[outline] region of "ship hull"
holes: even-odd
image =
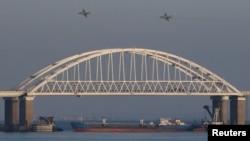
[[[207,127],[202,126],[200,127],[193,127],[193,131],[203,132],[207,131]]]
[[[90,127],[80,123],[71,123],[72,127],[75,132],[173,132],[188,131],[192,131],[192,127],[187,125],[183,126],[177,125],[173,125],[158,127],[142,127],[138,126],[132,127],[125,127],[127,126],[121,127]]]
[[[140,129],[134,128],[121,128],[123,129],[119,128],[75,128],[74,131],[77,132],[174,132],[187,131],[191,131],[193,130],[185,129],[187,130],[183,130],[175,129],[176,130],[170,129],[154,129],[138,128]]]

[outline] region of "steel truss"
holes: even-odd
[[[156,50],[136,48],[119,48],[115,49],[108,49],[92,51],[79,54],[63,59],[44,68],[32,75],[12,89],[19,90],[23,90],[27,91],[28,95],[241,95],[241,93],[233,86],[223,79],[207,69],[187,59],[168,53]]]

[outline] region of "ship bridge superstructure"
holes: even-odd
[[[38,71],[13,88],[12,90],[25,91],[28,96],[51,95],[75,95],[79,96],[88,95],[207,95],[211,96],[214,95],[239,96],[243,94],[228,82],[209,70],[199,65],[194,62],[179,56],[169,53],[156,50],[139,48],[134,47],[132,48],[114,48],[91,51],[78,54],[69,57],[56,62]]]

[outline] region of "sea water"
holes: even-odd
[[[61,122],[58,126],[63,128],[64,130],[65,131],[55,132],[0,132],[0,141],[207,141],[207,132],[194,132],[190,131],[184,132],[178,132],[148,133],[125,133],[111,132],[107,133],[87,132],[74,132],[72,128],[71,127],[69,122]]]
[[[126,141],[130,140],[135,141],[188,141],[207,141],[207,133],[203,132],[189,132],[167,133],[104,133],[82,132],[64,131],[62,132],[30,132],[22,133],[18,132],[12,133],[1,132],[0,135],[0,141]]]

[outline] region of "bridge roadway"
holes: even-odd
[[[27,92],[23,91],[7,90],[1,91],[0,89],[0,97],[18,97],[25,94]],[[250,91],[239,91],[245,96],[250,96]],[[122,94],[125,95],[130,95],[128,94]],[[129,94],[132,95],[136,95],[134,94]],[[71,94],[74,95],[76,94]],[[45,95],[48,96],[50,95]],[[112,95],[114,95],[113,93]],[[155,95],[157,95],[156,93]]]
[[[240,91],[243,95],[248,96],[250,95],[250,91]]]
[[[0,97],[18,97],[25,94],[25,91],[16,91],[12,90],[14,91],[8,90],[1,91],[0,89]]]

